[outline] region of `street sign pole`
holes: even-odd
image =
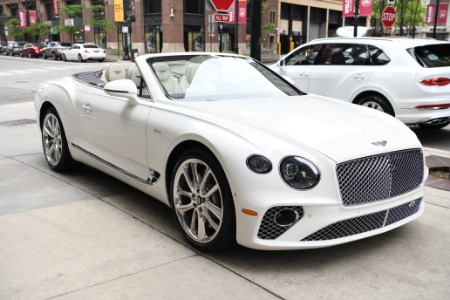
[[[235,23],[235,51],[238,55],[239,53],[238,36],[239,31],[239,27],[238,23],[239,19],[238,15],[239,13],[239,1],[237,0],[235,0],[235,17],[234,15]]]
[[[355,0],[354,17],[354,37],[357,37],[358,26],[359,20],[359,8],[360,0]]]
[[[252,18],[251,35],[251,49],[250,53],[251,57],[259,61],[261,60],[261,40],[260,42],[261,36],[261,13],[262,7],[261,0],[252,0],[253,6]]]

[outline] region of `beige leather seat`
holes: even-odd
[[[120,79],[126,79],[126,70],[124,65],[120,63],[110,63],[105,69],[105,76],[106,82],[108,82]]]
[[[158,77],[160,81],[163,85],[168,94],[175,94],[179,93],[179,88],[178,81],[172,74],[168,65],[169,64],[163,63],[155,63],[153,66]]]
[[[184,94],[190,85],[191,84],[196,72],[198,69],[200,65],[200,64],[195,63],[191,63],[186,66],[185,75],[181,78],[180,83],[180,91]]]
[[[129,79],[130,79],[135,83],[138,88],[140,87],[141,75],[141,74],[137,66],[133,66],[129,68],[128,67],[126,74],[126,78]]]

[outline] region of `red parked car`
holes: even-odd
[[[26,43],[23,47],[19,54],[20,57],[27,57],[31,58],[34,57],[38,57],[42,55],[42,46],[35,45],[31,43]]]

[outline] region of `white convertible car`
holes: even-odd
[[[201,250],[223,249],[236,243],[254,249],[299,249],[324,247],[353,241],[385,232],[406,224],[421,215],[424,209],[423,188],[427,173],[421,144],[411,130],[393,117],[371,109],[320,96],[305,95],[277,74],[249,57],[211,53],[173,53],[138,56],[135,66],[126,69],[122,63],[112,63],[104,70],[79,74],[41,84],[36,94],[35,102],[45,158],[52,170],[59,172],[71,167],[75,161],[89,165],[121,180],[170,206],[182,232],[189,242]]]

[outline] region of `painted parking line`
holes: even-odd
[[[31,71],[15,70],[10,70],[7,72],[11,72],[17,74],[28,74],[32,73]]]
[[[44,69],[53,70],[65,70],[68,68],[62,67],[47,67]]]
[[[40,69],[26,69],[26,70],[34,72],[47,72],[50,70]]]

